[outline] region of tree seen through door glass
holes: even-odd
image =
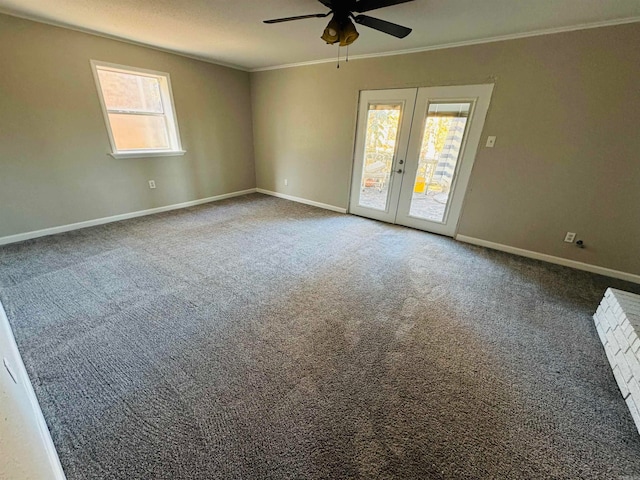
[[[423,137],[410,208],[410,216],[443,223],[449,199],[449,195],[453,182],[471,107],[471,103],[430,103],[424,125]]]
[[[396,148],[396,140],[398,133],[402,104],[391,105],[387,104],[370,104],[368,109],[364,161],[359,202],[360,206],[386,211],[392,165]]]

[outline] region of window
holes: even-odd
[[[169,75],[164,73],[92,61],[92,66],[112,148],[112,155],[116,158],[127,158],[181,155],[185,153],[181,147],[177,123],[174,110]]]

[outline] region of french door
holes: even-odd
[[[437,87],[367,91],[361,92],[359,109],[350,204],[351,213],[391,223],[395,223],[450,236],[454,236],[494,85],[473,85],[469,86]]]

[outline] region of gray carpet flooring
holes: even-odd
[[[37,239],[0,248],[0,293],[68,479],[449,479],[622,478],[640,475],[640,437],[617,389],[591,317],[607,285],[638,292],[638,286],[456,242],[451,239],[255,194],[212,204]]]

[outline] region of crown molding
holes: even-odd
[[[624,18],[564,27],[560,27],[549,29],[545,29],[522,33],[504,35],[480,39],[449,43],[431,46],[377,53],[354,55],[349,55],[349,61],[390,56],[405,55],[429,51],[460,47],[476,45],[539,36],[583,30],[627,24],[640,22],[640,16]],[[336,56],[329,58],[303,62],[264,67],[249,69],[250,73],[314,65],[336,62]]]
[[[220,61],[210,58],[161,47],[125,38],[40,17],[17,12],[0,7],[0,14],[3,14],[56,27],[62,28],[129,44],[179,56],[219,66],[251,73],[336,62],[336,57],[326,58],[315,60],[255,68],[248,67]],[[511,40],[568,32],[635,23],[640,22],[640,16],[629,17],[556,28],[538,30],[522,33],[511,34],[480,39],[463,41],[416,48],[384,52],[349,56],[349,61],[364,59],[411,54],[444,49],[469,46]]]

